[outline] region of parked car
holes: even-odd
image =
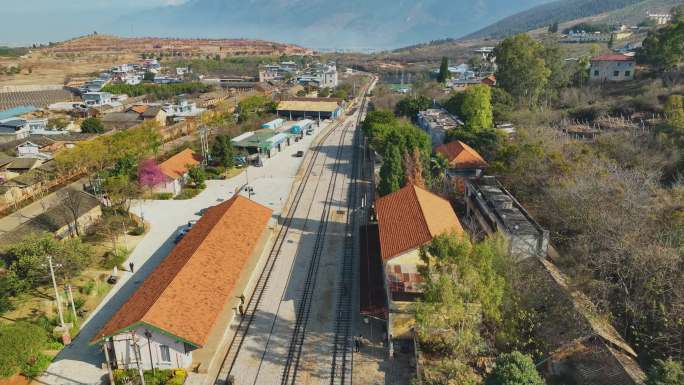
[[[304,151],[300,150],[295,153],[295,157],[296,157],[300,158],[304,156]]]

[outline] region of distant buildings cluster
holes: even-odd
[[[259,82],[266,82],[274,81],[281,82],[289,81],[296,82],[302,85],[314,86],[318,88],[334,88],[338,86],[338,74],[336,62],[316,63],[301,69],[295,62],[288,61],[275,64],[262,65],[259,70]]]

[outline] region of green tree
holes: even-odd
[[[147,71],[144,73],[143,80],[143,81],[150,82],[154,82],[155,78],[155,74],[153,72]]]
[[[81,124],[81,131],[84,133],[88,133],[99,134],[104,132],[105,130],[103,123],[99,119],[95,117],[89,117],[84,120]]]
[[[491,90],[489,86],[483,85],[477,85],[467,89],[464,94],[463,102],[461,107],[462,117],[465,119],[467,127],[470,131],[477,132],[493,128],[493,116],[491,100]]]
[[[451,74],[449,70],[449,61],[447,57],[446,56],[442,58],[440,67],[437,79],[439,83],[443,83],[451,77]]]
[[[195,187],[200,188],[205,188],[206,174],[204,170],[201,166],[195,166],[190,168],[188,172],[188,176],[190,181]]]
[[[497,59],[497,84],[508,92],[519,102],[530,105],[535,105],[538,101],[541,94],[548,84],[551,73],[544,60],[544,46],[533,40],[528,34],[520,34],[503,40],[496,48],[494,53]]]
[[[680,72],[684,58],[684,20],[673,20],[672,24],[650,31],[644,40],[642,47],[637,53],[637,61],[643,64],[650,64],[663,78],[663,80],[671,86],[677,84],[681,75]]]
[[[415,119],[419,111],[423,111],[429,109],[432,105],[432,101],[428,98],[422,95],[415,97],[407,97],[399,101],[396,106],[396,111],[397,115],[407,117],[411,119]]]
[[[682,364],[670,358],[666,360],[656,359],[647,376],[646,385],[680,385],[684,384],[684,368]]]
[[[211,151],[212,159],[222,166],[228,168],[233,167],[234,161],[235,152],[233,147],[229,136],[224,134],[220,134],[216,136],[216,137],[212,145]]]
[[[399,190],[402,186],[404,178],[402,160],[402,153],[399,144],[392,143],[386,150],[380,171],[380,181],[378,187],[378,191],[381,196],[384,196]]]
[[[90,264],[93,254],[91,247],[84,243],[78,238],[68,239],[61,241],[57,240],[49,233],[29,235],[20,242],[12,244],[7,248],[6,255],[10,271],[20,280],[24,281],[28,287],[34,288],[42,284],[49,283],[50,277],[47,256],[52,256],[54,266],[58,266],[56,274],[61,277],[74,277]]]
[[[487,379],[486,384],[489,385],[543,385],[546,383],[539,374],[530,356],[514,351],[515,352],[502,354],[497,358],[495,367],[492,373]]]
[[[551,33],[557,33],[559,30],[559,25],[558,21],[554,21],[549,27],[548,31]]]

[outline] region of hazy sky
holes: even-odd
[[[120,16],[144,9],[168,5],[179,5],[188,0],[0,0],[0,6],[2,18],[0,25],[0,45],[22,45],[52,41],[59,41],[90,33],[94,31],[106,31],[117,27],[114,23]]]

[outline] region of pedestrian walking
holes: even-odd
[[[359,352],[360,350],[360,342],[358,338],[359,337],[354,337],[354,342],[355,352]]]
[[[134,271],[134,264],[133,262],[129,262],[129,264],[130,272],[133,273]]]
[[[239,304],[238,309],[239,312],[241,316],[244,316],[244,309],[243,304]]]

